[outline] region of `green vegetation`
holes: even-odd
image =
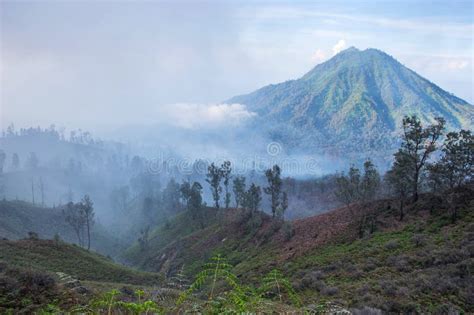
[[[365,159],[369,151],[372,158],[389,156],[392,149],[396,149],[398,145],[396,132],[402,126],[402,118],[406,115],[417,115],[425,123],[432,123],[435,117],[445,117],[448,129],[472,128],[474,108],[465,101],[440,88],[404,66],[388,54],[376,49],[359,50],[355,48],[349,48],[325,62],[318,65],[301,78],[267,86],[249,94],[233,97],[227,102],[246,104],[249,110],[258,113],[257,125],[284,144],[285,148],[295,147],[307,151],[310,147],[313,151],[327,152],[328,147],[346,157],[353,156],[359,159]],[[347,161],[355,161],[347,157]]]
[[[138,271],[119,265],[108,259],[100,255],[82,248],[59,241],[49,240],[27,240],[9,241],[0,241],[0,260],[8,265],[23,268],[31,268],[35,270],[54,273],[59,272],[67,274],[79,280],[86,280],[134,284],[147,285],[159,284],[163,277],[156,274]]]
[[[138,242],[123,255],[128,262],[142,269],[161,273],[139,271],[115,264],[111,260],[78,246],[65,244],[57,234],[53,240],[41,240],[36,232],[28,231],[29,239],[14,241],[0,240],[0,310],[10,312],[21,311],[58,313],[62,310],[85,313],[129,313],[133,314],[194,312],[209,314],[264,313],[277,312],[342,313],[352,310],[356,313],[473,313],[474,202],[473,169],[474,140],[470,131],[451,132],[446,136],[438,161],[429,160],[440,145],[444,123],[442,119],[425,128],[416,116],[403,119],[404,131],[401,148],[396,154],[392,169],[382,178],[371,160],[365,160],[362,171],[352,164],[348,173],[337,174],[331,179],[333,194],[344,206],[318,216],[287,222],[283,221],[291,186],[285,187],[279,166],[275,165],[264,173],[269,186],[263,188],[271,209],[271,215],[259,210],[262,189],[253,182],[247,191],[244,177],[233,177],[231,163],[226,161],[219,168],[213,164],[208,167],[207,180],[213,194],[214,208],[207,207],[203,200],[201,183],[185,181],[180,185],[171,179],[165,189],[171,196],[143,198],[143,210],[150,214],[157,201],[173,204],[183,211],[153,229],[151,220],[143,225]],[[69,205],[66,217],[69,224],[80,227],[75,231],[81,244],[90,239],[87,226],[93,223],[93,205],[86,197],[81,203]],[[237,208],[229,208],[231,200],[231,183],[235,184],[233,191]],[[224,190],[225,209],[220,208],[221,194]],[[88,208],[88,217],[82,214]]]
[[[62,207],[42,207],[23,201],[10,201],[0,200],[0,238],[6,238],[12,240],[26,238],[29,232],[33,232],[38,234],[39,238],[46,239],[53,239],[56,235],[65,241],[72,243],[77,241],[77,236],[73,228],[66,222]],[[100,252],[114,257],[123,251],[126,245],[122,243],[105,230],[103,226],[97,223],[91,228],[91,248]]]

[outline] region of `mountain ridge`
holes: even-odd
[[[339,53],[327,61],[317,65],[298,79],[268,85],[251,93],[233,97],[227,102],[245,104],[249,110],[258,113],[256,125],[260,125],[276,140],[291,148],[299,148],[301,143],[310,143],[311,149],[326,151],[330,149],[340,152],[361,152],[361,147],[368,151],[385,151],[394,147],[403,116],[409,114],[417,114],[424,124],[432,122],[436,116],[443,116],[446,120],[448,129],[472,128],[474,120],[474,106],[441,88],[402,64],[393,57],[382,51],[374,48],[362,50],[352,47]]]

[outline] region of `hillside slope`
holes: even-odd
[[[359,50],[352,47],[338,54],[329,60],[317,66],[299,79],[264,87],[252,93],[231,98],[228,102],[245,104],[249,110],[256,112],[259,117],[256,125],[264,125],[273,138],[288,147],[298,148],[299,143],[324,152],[340,152],[344,150],[354,152],[373,150],[377,151],[392,146],[396,132],[400,129],[402,116],[415,113],[425,123],[432,122],[434,117],[441,116],[446,118],[448,128],[472,128],[474,120],[474,106],[442,89],[401,64],[392,57],[379,50],[373,49]]]
[[[111,260],[94,252],[88,251],[77,246],[51,240],[22,240],[14,241],[0,240],[0,261],[8,265],[23,268],[29,268],[40,271],[44,271],[54,273],[61,272],[80,280],[85,280],[134,284],[149,285],[158,283],[161,279],[160,275],[138,271],[132,269],[115,263]]]
[[[189,218],[182,216],[155,231],[155,235],[161,235],[160,241],[173,234],[175,240],[167,242],[152,240],[148,250],[135,248],[129,251],[128,259],[145,268],[172,274],[183,267],[191,278],[211,256],[220,253],[234,266],[233,270],[243,282],[258,283],[262,276],[274,268],[282,270],[291,280],[306,304],[320,305],[328,301],[336,301],[346,307],[357,307],[370,306],[389,312],[401,313],[414,312],[443,314],[454,310],[469,312],[474,311],[474,277],[474,238],[473,189],[466,192],[466,207],[461,210],[461,217],[457,223],[451,224],[442,200],[430,195],[423,196],[419,202],[410,206],[403,222],[398,221],[396,202],[389,200],[376,201],[371,206],[357,209],[369,214],[364,238],[359,239],[357,235],[357,224],[351,217],[349,208],[341,208],[315,217],[294,221],[291,226],[276,224],[267,215],[259,213],[251,217],[240,211],[232,210],[211,221],[205,229],[195,227],[180,235],[183,226],[189,226]]]
[[[56,234],[65,241],[72,243],[77,241],[76,237],[72,228],[67,224],[63,215],[61,207],[52,208],[44,207],[21,201],[8,201],[2,200],[0,203],[0,238],[4,238],[16,240],[27,237],[29,232],[34,232],[38,234],[39,238],[48,239],[52,239]],[[93,249],[110,256],[115,257],[123,250],[123,245],[111,235],[99,224],[94,224],[91,237]]]

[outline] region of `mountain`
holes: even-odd
[[[472,128],[474,119],[474,106],[442,89],[403,65],[388,54],[376,49],[360,50],[352,47],[341,52],[329,60],[318,65],[299,79],[267,86],[249,94],[234,97],[226,102],[245,104],[250,111],[256,112],[259,116],[255,124],[263,127],[277,141],[290,148],[302,148],[300,144],[304,144],[306,150],[339,153],[376,151],[386,155],[386,148],[393,148],[404,115],[415,114],[425,123],[432,122],[434,117],[441,116],[445,118],[449,129]]]

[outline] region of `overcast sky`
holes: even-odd
[[[474,100],[473,83],[473,32],[473,1],[317,1],[318,5],[308,2],[257,1],[184,2],[180,1],[57,1],[4,1],[0,2],[1,35],[0,77],[1,89],[1,128],[12,122],[19,126],[56,124],[62,126],[99,131],[129,124],[147,124],[177,117],[164,110],[174,108],[205,120],[207,115],[222,120],[227,112],[242,117],[252,117],[241,106],[215,105],[233,96],[252,91],[267,84],[298,78],[317,64],[326,60],[342,49],[352,46],[362,49],[373,47],[383,50],[428,79],[472,104]]]

